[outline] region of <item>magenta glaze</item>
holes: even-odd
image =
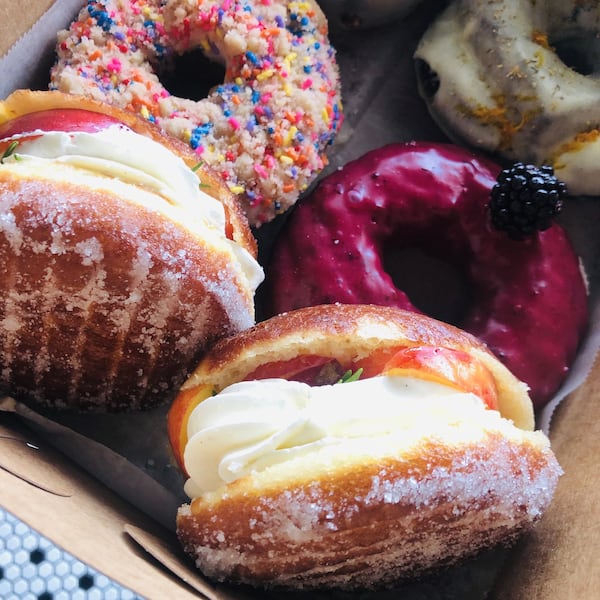
[[[71,108],[59,108],[25,114],[0,125],[0,140],[19,134],[36,132],[37,130],[46,131],[62,131],[67,133],[81,131],[92,133],[106,128],[120,121],[108,115],[87,110]]]
[[[304,306],[332,302],[385,304],[417,311],[404,292],[396,288],[382,265],[383,246],[418,247],[465,270],[473,299],[464,320],[458,325],[483,340],[514,374],[530,386],[532,398],[537,409],[547,402],[565,378],[587,323],[587,296],[578,260],[564,230],[558,224],[525,241],[516,242],[489,226],[486,204],[500,167],[458,147],[444,144],[413,143],[390,145],[371,152],[324,179],[310,196],[299,203],[276,241],[268,271],[266,286],[272,314]]]

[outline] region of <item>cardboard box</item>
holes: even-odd
[[[61,547],[146,598],[266,598],[270,595],[214,586],[202,578],[179,549],[173,532],[175,507],[183,501],[181,476],[171,465],[164,429],[165,408],[142,415],[87,417],[56,415],[41,417],[5,399],[0,417],[0,504]],[[600,584],[600,562],[596,558],[600,545],[600,517],[595,507],[600,474],[596,459],[600,444],[600,364],[588,376],[599,344],[597,327],[592,328],[569,383],[556,400],[558,407],[551,431],[553,445],[565,472],[553,505],[536,530],[509,552],[498,549],[431,579],[387,593],[362,595],[310,594],[305,597],[340,598],[471,598],[478,600],[490,593],[494,598],[584,599],[597,597]],[[416,93],[411,53],[427,24],[441,4],[430,0],[402,22],[376,30],[334,33],[343,80],[346,123],[331,154],[331,170],[373,148],[390,142],[414,139],[445,140]],[[84,0],[31,0],[26,11],[14,1],[0,0],[0,96],[20,87],[45,88],[57,31],[69,23]],[[595,307],[597,295],[600,207],[593,201],[580,200],[564,219],[590,276],[591,304]],[[540,425],[549,431],[554,405],[541,416]],[[260,231],[261,243],[267,245],[273,229],[266,227]],[[593,323],[600,321],[594,310]]]

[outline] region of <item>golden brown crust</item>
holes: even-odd
[[[205,164],[199,164],[198,159],[188,145],[173,137],[168,135],[150,122],[133,113],[94,99],[76,95],[67,94],[57,91],[34,91],[22,89],[17,90],[0,103],[0,125],[15,118],[31,113],[60,108],[86,110],[111,116],[125,124],[131,129],[160,143],[182,158],[187,165],[194,169],[206,193],[221,201],[225,209],[230,237],[250,252],[252,256],[257,257],[257,245],[246,218],[236,198],[212,168]]]
[[[508,438],[504,432],[490,430],[460,445],[425,438],[417,447],[371,456],[367,453],[306,465],[299,462],[247,477],[181,508],[177,518],[178,533],[186,551],[196,558],[198,567],[213,578],[262,586],[307,589],[334,587],[349,589],[379,587],[447,565],[500,542],[509,543],[538,520],[549,503],[561,471],[542,434],[528,432]]]
[[[157,218],[154,213],[106,192],[91,191],[74,184],[49,185],[43,180],[19,180],[0,168],[0,204],[3,214],[11,214],[10,225],[2,227],[0,238],[0,262],[2,266],[0,314],[3,326],[0,330],[3,389],[41,402],[74,409],[137,409],[168,401],[207,345],[252,323],[253,307],[247,291],[238,284],[228,257],[176,222]],[[222,299],[213,287],[222,286],[230,298]]]
[[[500,413],[521,428],[534,429],[533,408],[525,386],[512,375],[479,340],[464,331],[428,317],[396,308],[366,305],[343,305],[335,304],[304,308],[275,316],[238,335],[221,341],[209,352],[185,384],[183,389],[202,384],[212,385],[218,390],[243,379],[260,365],[290,359],[302,354],[311,354],[333,358],[346,363],[368,355],[376,349],[406,345],[422,344],[463,350],[477,357],[492,372],[498,389]]]
[[[227,244],[205,236],[172,211],[168,202],[146,190],[140,198],[133,185],[104,183],[101,176],[81,175],[75,167],[60,164],[40,173],[18,162],[0,166],[0,264],[2,269],[0,311],[0,385],[3,391],[55,407],[79,410],[106,410],[141,409],[169,401],[209,345],[254,323],[253,291]],[[47,92],[17,92],[0,105],[0,121],[31,111],[60,106],[97,109],[119,117],[121,112],[93,101]],[[170,142],[152,127],[123,112],[123,122],[171,147]],[[217,182],[210,192],[225,186]],[[249,231],[244,220],[240,231]],[[146,206],[146,198],[155,205]]]

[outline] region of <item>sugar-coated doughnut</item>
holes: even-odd
[[[558,177],[567,184],[572,194],[600,194],[598,167],[600,156],[600,81],[593,74],[593,40],[600,33],[600,6],[597,2],[512,0],[508,1],[459,0],[452,3],[433,23],[423,37],[415,53],[421,92],[433,116],[453,140],[514,160],[552,165]]]
[[[146,408],[168,401],[188,375],[207,346],[220,337],[237,332],[254,324],[254,293],[263,276],[256,258],[256,243],[238,204],[218,176],[202,165],[193,172],[195,157],[188,147],[132,113],[81,96],[21,90],[0,103],[0,290],[0,386],[3,392],[57,408],[75,410],[117,410]]]
[[[260,586],[302,589],[329,588],[369,588],[383,586],[453,563],[494,544],[512,541],[539,519],[550,502],[561,471],[544,433],[533,431],[533,409],[525,387],[474,336],[423,315],[391,307],[334,304],[301,309],[276,316],[214,345],[182,389],[169,412],[170,440],[188,476],[185,490],[193,500],[178,511],[177,529],[180,540],[204,574],[215,579]],[[495,409],[484,399],[487,393],[494,395]]]
[[[342,121],[339,78],[334,51],[329,42],[326,19],[314,0],[274,0],[267,2],[252,0],[126,0],[88,1],[68,30],[59,33],[56,63],[51,72],[51,88],[71,93],[87,95],[136,112],[188,143],[200,159],[213,167],[226,181],[232,192],[241,196],[250,224],[258,226],[290,207],[327,163],[325,151],[333,141]],[[170,94],[156,75],[169,66],[176,57],[198,48],[210,59],[224,63],[226,80],[213,88],[207,97],[196,102]]]
[[[417,310],[404,291],[398,288],[384,266],[387,254],[414,247],[453,266],[468,279],[471,301],[459,325],[482,339],[513,373],[530,386],[532,399],[539,407],[551,397],[567,374],[587,322],[587,293],[579,262],[565,231],[557,224],[522,241],[513,241],[503,232],[492,229],[486,207],[500,167],[453,145],[424,143],[393,144],[368,153],[324,179],[310,196],[295,208],[274,246],[265,291],[271,314],[309,305],[334,302],[386,304]]]

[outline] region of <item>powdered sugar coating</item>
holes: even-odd
[[[1,282],[0,331],[2,386],[14,393],[61,408],[92,409],[137,409],[166,401],[178,388],[196,362],[202,349],[216,338],[250,326],[254,322],[252,298],[243,285],[243,275],[228,255],[188,230],[166,207],[164,215],[144,205],[143,200],[149,193],[115,180],[85,175],[67,165],[53,164],[44,169],[40,161],[29,171],[29,160],[3,165],[0,227],[0,255],[6,273]]]
[[[219,492],[201,497],[179,511],[178,530],[188,552],[195,556],[198,567],[209,577],[267,586],[309,589],[324,587],[354,588],[385,585],[452,563],[497,543],[509,543],[538,520],[551,501],[561,471],[550,449],[547,438],[541,432],[522,432],[489,410],[478,426],[466,421],[448,427],[446,432],[432,437],[422,436],[417,443],[403,444],[402,439],[371,439],[369,444],[344,443],[335,451],[330,449],[322,456],[274,468],[268,473],[256,474]]]
[[[52,70],[50,88],[86,95],[135,111],[190,144],[201,159],[217,170],[235,193],[241,194],[250,222],[257,226],[290,207],[326,164],[325,150],[332,142],[341,124],[340,86],[334,51],[328,41],[326,20],[314,2],[281,0],[254,2],[247,0],[205,1],[198,3],[191,0],[139,0],[98,2],[90,0],[69,29],[60,33],[57,48],[58,61]],[[176,55],[200,48],[209,58],[225,63],[227,77],[205,99],[195,102],[173,96],[163,87],[153,67],[168,65]]]

